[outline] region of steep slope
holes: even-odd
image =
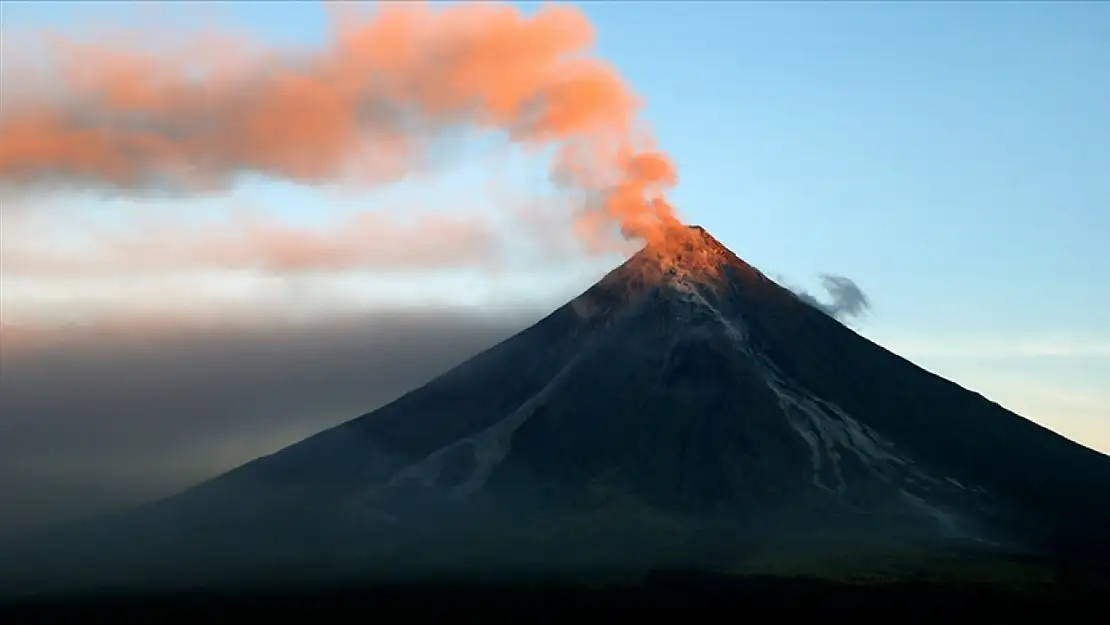
[[[421,558],[469,570],[476,567],[537,569],[575,560],[579,566],[649,567],[663,561],[723,565],[755,543],[791,545],[833,541],[858,550],[913,544],[1090,554],[1110,540],[1110,459],[1066,440],[878,347],[781,288],[696,227],[676,229],[663,245],[649,246],[590,289],[527,329],[382,408],[173,497],[80,532],[93,551],[124,536],[127,544],[111,557],[117,572],[151,571],[150,554],[157,554],[160,567],[200,574],[214,569],[215,553],[236,573],[288,559],[303,570],[309,562],[331,569],[369,566],[392,572]]]
[[[742,306],[749,310],[748,323],[758,350],[812,394],[836,405],[870,427],[879,428],[894,445],[911,451],[917,462],[964,490],[979,489],[1020,510],[1022,532],[1038,532],[1038,542],[1050,549],[1093,554],[1095,549],[1110,562],[1110,457],[1080,445],[1011,412],[973,392],[929,372],[848,330],[816,309],[798,306],[793,294],[768,281],[746,283],[739,295]]]

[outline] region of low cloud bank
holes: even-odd
[[[6,324],[2,329],[0,418],[0,532],[91,513],[164,495],[377,408],[528,325],[539,316],[520,313],[491,317],[464,310],[443,309],[372,314],[299,323],[215,326],[99,324],[34,330]]]

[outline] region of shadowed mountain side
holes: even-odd
[[[871,342],[818,311],[798,306],[793,294],[769,281],[745,283],[741,295],[757,347],[789,376],[815,395],[826,399],[869,426],[877,428],[897,446],[911,450],[918,462],[962,484],[1000,495],[1024,510],[1023,523],[1036,524],[1051,550],[1062,549],[1089,555],[1094,548],[1110,561],[1110,481],[1110,457],[1076,443],[950,381],[933,374]]]

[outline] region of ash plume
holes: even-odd
[[[576,199],[574,234],[594,244],[620,233],[649,241],[676,218],[664,195],[678,183],[674,166],[638,118],[642,103],[613,67],[592,56],[594,29],[579,9],[546,5],[530,15],[510,6],[482,3],[443,5],[408,3],[381,3],[371,15],[332,12],[328,41],[316,50],[291,50],[269,47],[226,31],[204,31],[177,38],[166,32],[99,32],[87,40],[39,37],[44,50],[31,54],[10,41],[5,48],[5,85],[0,111],[0,184],[23,191],[63,187],[123,193],[206,193],[230,188],[246,173],[302,183],[348,182],[374,187],[426,170],[444,156],[440,144],[461,132],[492,132],[529,151],[552,151],[551,180]]]

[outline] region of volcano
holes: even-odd
[[[1078,445],[875,345],[749,266],[701,228],[682,226],[660,243],[649,245],[586,291],[532,326],[381,408],[167,499],[74,530],[51,541],[55,573],[60,562],[103,561],[102,576],[216,575],[241,576],[280,570],[393,575],[441,570],[461,572],[601,569],[644,571],[663,564],[728,568],[760,554],[815,554],[826,548],[852,554],[905,550],[970,550],[1092,558],[1110,557],[1110,458]]]

